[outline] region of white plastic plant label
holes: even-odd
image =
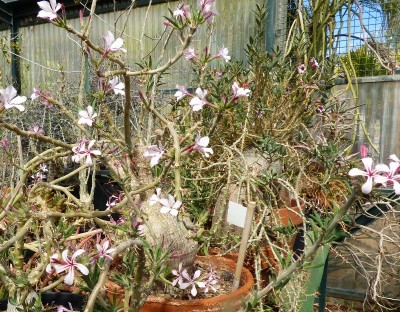
[[[229,202],[228,206],[227,221],[230,225],[231,224],[235,225],[239,227],[244,228],[245,220],[246,218],[247,208],[237,203],[230,201]]]

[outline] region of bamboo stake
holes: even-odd
[[[239,288],[241,274],[243,266],[246,253],[248,239],[249,239],[250,232],[252,223],[252,220],[256,204],[256,202],[252,201],[250,201],[248,205],[245,222],[239,251],[238,260],[236,266],[234,279],[232,289],[233,292]]]

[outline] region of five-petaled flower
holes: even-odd
[[[182,263],[180,263],[178,267],[178,270],[173,269],[172,272],[173,275],[177,277],[177,278],[172,281],[172,285],[175,286],[177,285],[175,284],[181,285],[179,284],[183,283],[182,268]]]
[[[173,16],[177,18],[178,17],[182,18],[182,19],[186,18],[190,16],[190,5],[183,5],[176,7],[174,11],[173,12]]]
[[[205,277],[204,282],[205,284],[204,293],[206,293],[210,290],[211,290],[215,293],[217,290],[217,284],[218,284],[220,280],[220,276],[217,275],[214,269],[211,268],[211,269],[207,274]]]
[[[213,8],[215,4],[215,0],[198,0],[198,4],[199,6],[204,19],[208,22],[211,22],[211,18],[214,16],[218,15],[218,12]]]
[[[306,66],[303,64],[301,64],[297,69],[299,74],[304,74],[306,70]]]
[[[80,117],[78,121],[79,124],[85,124],[89,126],[93,126],[92,125],[95,117],[96,119],[97,115],[98,114],[93,112],[93,108],[92,106],[88,106],[86,110],[79,111],[79,115]]]
[[[189,103],[190,106],[192,106],[193,111],[198,111],[202,109],[204,105],[208,105],[209,103],[206,99],[208,92],[209,91],[205,90],[204,91],[199,88],[197,88],[195,92],[197,96],[193,97]]]
[[[156,191],[156,193],[151,196],[149,200],[149,205],[152,206],[160,202],[161,198],[161,188],[157,188]]]
[[[34,124],[31,128],[27,129],[31,132],[33,132],[40,135],[44,135],[45,133],[45,131],[41,128],[39,124],[35,123],[37,124]]]
[[[17,93],[16,89],[11,85],[4,89],[0,89],[1,99],[0,99],[6,109],[13,108],[13,107],[17,108],[21,112],[25,110],[25,108],[22,104],[28,99],[24,96],[18,96]]]
[[[111,90],[113,90],[115,94],[119,94],[124,96],[125,94],[125,90],[124,92],[125,86],[125,84],[119,80],[119,78],[115,76],[114,78],[109,81],[110,89]]]
[[[72,152],[73,150],[74,154],[72,157],[72,161],[79,163],[85,156],[86,158],[85,164],[88,166],[91,166],[93,162],[92,160],[92,156],[97,156],[101,155],[101,151],[97,150],[96,150],[92,148],[95,142],[95,140],[87,141],[89,140],[80,140],[77,145],[72,148]],[[87,147],[86,146],[87,143],[89,143]]]
[[[193,277],[190,277],[187,271],[185,269],[182,273],[183,278],[187,279],[186,280],[186,282],[184,282],[180,283],[180,289],[185,289],[189,286],[192,286],[191,293],[194,298],[197,294],[197,291],[196,286],[200,288],[205,288],[206,286],[204,282],[196,280],[200,277],[201,273],[201,271],[200,270],[196,270],[193,275]]]
[[[41,95],[40,89],[38,87],[34,87],[33,90],[33,94],[31,96],[31,100],[34,100],[40,97]]]
[[[41,1],[37,3],[38,5],[42,10],[38,13],[37,17],[46,19],[51,20],[58,18],[57,10],[58,12],[62,7],[62,5],[58,3],[57,5],[56,0],[49,0],[49,2],[47,1]]]
[[[374,169],[372,167],[373,161],[371,157],[361,158],[364,165],[365,171],[355,168],[351,169],[348,174],[351,176],[363,176],[367,177],[367,181],[363,184],[361,189],[364,194],[368,194],[372,191],[373,183],[385,183],[385,178],[379,173],[386,173],[390,171],[389,167],[384,164],[377,164]]]
[[[123,39],[121,38],[117,38],[116,40],[112,32],[108,31],[106,35],[103,38],[105,46],[105,48],[104,48],[106,53],[120,51],[127,52],[127,50],[123,48],[122,47],[123,43]]]
[[[151,158],[150,163],[150,167],[153,167],[158,164],[162,156],[164,155],[165,151],[161,143],[162,142],[158,142],[158,145],[152,145],[144,152],[143,156],[149,158]]]
[[[113,248],[109,248],[110,244],[111,243],[107,240],[106,240],[102,243],[104,244],[96,244],[96,247],[98,251],[98,256],[97,254],[96,258],[104,258],[109,260],[113,260],[113,259],[110,254],[114,252],[117,249]]]
[[[237,82],[234,82],[232,86],[232,90],[234,95],[234,99],[236,99],[240,97],[248,97],[250,94],[250,90],[239,86]]]
[[[181,100],[183,98],[187,95],[189,94],[186,88],[183,86],[176,85],[177,90],[174,95],[176,97],[177,101]]]
[[[182,203],[180,200],[175,201],[175,197],[169,194],[168,197],[168,199],[163,198],[159,201],[162,206],[161,210],[160,208],[160,213],[165,214],[169,213],[174,216],[177,216],[178,214],[178,209],[181,207]]]
[[[229,62],[231,58],[231,56],[229,56],[229,50],[225,47],[224,47],[213,57],[216,58],[221,58],[226,61],[224,62]]]
[[[76,258],[84,253],[86,251],[83,249],[79,249],[75,251],[72,257],[68,257],[68,248],[62,252],[62,256],[63,260],[58,259],[58,253],[53,254],[50,258],[50,263],[47,265],[46,270],[47,273],[51,273],[54,269],[57,274],[68,270],[68,272],[64,279],[64,283],[71,286],[74,282],[75,268],[79,270],[83,275],[88,275],[90,270],[84,265],[76,262]]]
[[[191,46],[187,48],[183,53],[184,58],[187,60],[193,59],[197,57],[194,51],[194,47],[192,46]]]
[[[189,150],[192,151],[197,150],[202,153],[205,157],[209,157],[209,154],[213,154],[213,152],[212,148],[208,147],[207,147],[209,143],[209,137],[207,136],[203,137],[197,136],[195,141],[195,145]]]

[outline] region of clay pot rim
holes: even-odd
[[[162,298],[157,296],[151,295],[148,296],[146,302],[150,303],[169,304],[182,306],[209,305],[222,300],[225,301],[229,300],[231,298],[236,298],[242,294],[244,298],[250,291],[250,290],[254,284],[254,279],[252,274],[247,268],[243,267],[241,277],[241,281],[245,280],[244,284],[236,290],[222,295],[217,295],[211,298],[193,299],[187,300]],[[212,263],[217,262],[223,262],[227,266],[231,268],[234,272],[236,264],[233,260],[219,256],[210,255],[206,256],[197,256],[197,259],[206,259],[211,260]],[[108,289],[107,291],[113,294],[119,294],[123,293],[123,290],[119,291],[120,290],[115,291]],[[114,285],[120,287],[119,285],[111,281],[106,282],[110,285]]]
[[[188,305],[193,306],[197,303],[202,305],[214,303],[215,301],[226,300],[232,297],[233,298],[237,297],[240,294],[246,295],[254,284],[254,279],[252,274],[247,268],[243,267],[242,269],[241,280],[245,280],[245,284],[240,287],[236,290],[222,295],[217,295],[213,297],[209,298],[197,299],[184,300],[176,299],[168,299],[150,295],[147,299],[148,302],[167,303],[171,303],[179,305]],[[233,260],[223,257],[210,255],[208,256],[198,256],[198,258],[203,259],[211,259],[216,262],[222,262],[230,267],[229,263],[233,265],[233,269],[235,269],[236,264]]]

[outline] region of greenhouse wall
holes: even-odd
[[[400,157],[400,122],[399,118],[400,114],[400,76],[394,75],[389,76],[381,76],[360,78],[357,80],[358,86],[358,97],[354,98],[351,91],[347,90],[341,97],[350,99],[351,104],[355,106],[359,115],[359,120],[364,123],[358,123],[356,134],[357,149],[362,143],[369,147],[369,151],[375,159],[386,163],[389,155],[395,154]],[[340,85],[339,89],[345,89],[345,85]],[[371,147],[376,146],[376,151]],[[352,86],[356,87],[355,82]]]
[[[20,28],[21,40],[21,57],[22,93],[30,96],[33,87],[39,86],[43,89],[54,88],[64,80],[71,82],[79,78],[81,67],[82,47],[81,42],[63,30],[47,23],[34,26]],[[149,54],[153,55],[153,64],[166,62],[176,51],[179,46],[179,41],[175,33],[171,36],[170,43],[164,53],[164,42],[170,29],[163,26],[164,16],[169,15],[168,8],[174,8],[177,2],[134,8],[131,12],[127,11],[113,12],[95,16],[90,36],[92,41],[102,46],[102,38],[108,30],[124,39],[124,47],[129,51],[123,56],[131,68]],[[216,24],[204,25],[199,29],[200,34],[195,35],[193,44],[199,52],[208,46],[211,53],[217,53],[223,46],[228,48],[233,59],[246,61],[244,49],[250,36],[254,34],[255,24],[254,11],[257,3],[262,5],[266,0],[238,1],[221,0],[216,3],[219,14]],[[166,81],[165,89],[175,88],[176,83],[188,85],[192,77],[189,69],[190,63],[183,59],[175,64]],[[68,20],[75,28],[80,29],[80,23],[79,18]],[[207,28],[211,28],[211,34],[205,39],[197,39],[204,38]],[[196,6],[196,0],[190,0],[190,4]]]

